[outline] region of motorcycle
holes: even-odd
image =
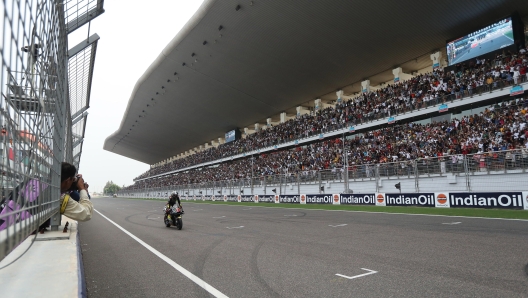
[[[166,205],[164,211],[165,211],[164,220],[166,227],[171,227],[171,225],[175,226],[178,230],[181,230],[183,226],[182,216],[184,213],[183,209],[180,207],[175,206],[171,207],[168,205]]]

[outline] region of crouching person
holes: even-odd
[[[81,174],[77,175],[77,170],[75,166],[68,163],[63,162],[61,172],[61,186],[60,213],[76,221],[87,221],[91,219],[93,211],[93,205],[89,198],[85,183]],[[73,199],[70,194],[73,191],[78,191],[79,195],[78,201]]]

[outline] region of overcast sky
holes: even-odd
[[[112,181],[120,186],[132,184],[134,178],[149,169],[149,165],[103,150],[103,145],[106,138],[118,129],[133,89],[137,81],[164,48],[180,30],[202,4],[203,0],[152,0],[146,1],[131,0],[127,1],[104,1],[105,13],[92,21],[89,34],[87,25],[69,35],[69,48],[74,46],[96,32],[100,37],[97,48],[90,102],[90,106],[79,171],[90,185],[90,192],[101,192],[107,181]]]

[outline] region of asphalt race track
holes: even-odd
[[[165,227],[162,221],[163,201],[112,198],[93,198],[96,210],[209,285],[228,297],[528,297],[528,277],[525,271],[528,263],[528,221],[332,211],[273,208],[203,204],[184,202],[183,231]],[[91,221],[79,225],[88,297],[213,297],[210,293],[96,212]]]

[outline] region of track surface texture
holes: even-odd
[[[165,227],[162,220],[163,201],[112,198],[93,198],[93,204],[98,211],[228,297],[528,297],[528,221],[333,211],[272,208],[221,205],[184,202],[183,231]],[[88,297],[212,297],[209,293],[147,249],[96,212],[91,221],[79,225]],[[351,277],[368,273],[372,274],[349,279],[335,274]]]

